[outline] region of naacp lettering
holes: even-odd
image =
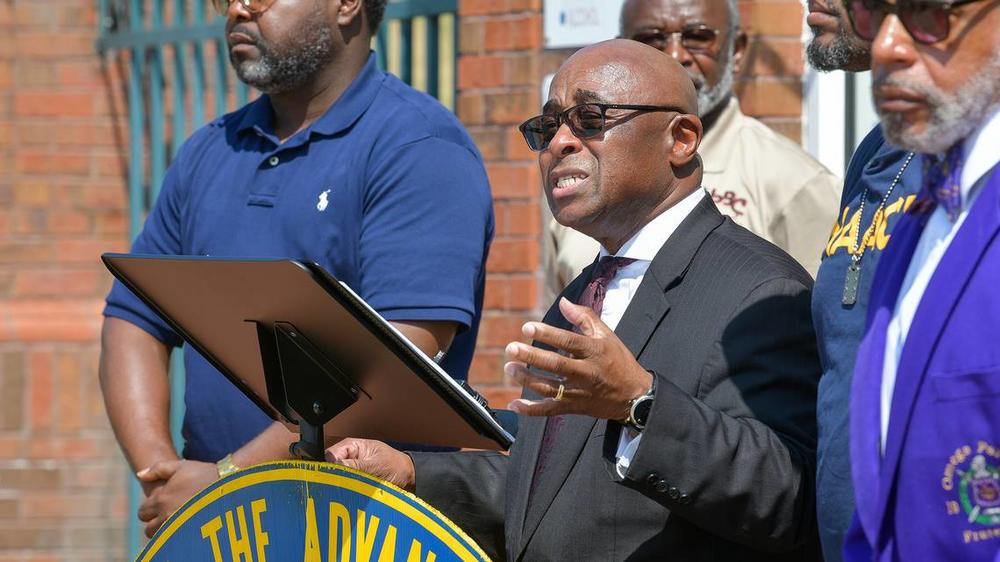
[[[136,560],[140,562],[164,562],[182,560],[194,562],[260,562],[290,560],[309,562],[425,562],[484,561],[489,559],[474,542],[444,516],[414,496],[394,486],[363,473],[335,465],[309,462],[275,462],[238,472],[220,480],[194,497],[168,519]]]
[[[858,231],[861,227],[860,209],[853,209],[849,206],[843,209],[834,226],[825,251],[825,256],[833,256],[840,248],[851,254],[855,243],[865,237],[863,232],[860,237]],[[891,236],[886,230],[891,216],[900,212],[905,212],[916,199],[915,194],[898,198],[873,217],[874,232],[869,234],[865,246],[870,249],[875,247],[880,251],[886,247]],[[865,226],[871,229],[871,224]],[[858,252],[864,251],[859,247]]]

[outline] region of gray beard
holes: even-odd
[[[868,46],[843,27],[840,27],[832,41],[825,45],[818,43],[815,38],[816,34],[815,29],[813,40],[809,42],[806,51],[807,58],[810,65],[817,70],[826,72],[838,70],[864,68],[870,64],[870,51]]]
[[[733,58],[735,42],[735,38],[731,32],[725,47],[727,57],[721,73],[719,82],[711,87],[702,87],[697,90],[698,113],[701,118],[713,111],[722,103],[728,100],[731,94],[734,82],[734,63]]]
[[[733,72],[733,62],[731,56],[724,66],[719,82],[715,86],[698,90],[697,96],[699,117],[703,117],[711,112],[728,99],[731,93],[734,81]]]
[[[260,59],[238,61],[230,53],[230,60],[240,80],[265,93],[271,94],[285,92],[303,84],[330,60],[333,48],[331,30],[325,22],[325,14],[318,13],[307,19],[308,25],[287,45],[276,45],[266,42],[260,36],[254,36],[255,44],[260,52]]]
[[[927,154],[942,154],[958,142],[969,136],[997,106],[1000,96],[1000,53],[996,53],[985,68],[973,76],[953,93],[944,92],[926,82],[915,82],[906,78],[876,77],[873,81],[873,88],[882,85],[892,85],[907,88],[926,95],[929,107],[929,118],[923,132],[916,134],[908,132],[904,115],[897,113],[880,114],[884,135],[891,143],[904,149]]]

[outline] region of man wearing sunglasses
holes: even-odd
[[[869,293],[880,257],[892,239],[894,228],[920,189],[921,171],[911,152],[886,143],[880,126],[876,126],[860,143],[847,169],[837,218],[825,248],[813,291],[812,308],[823,372],[818,391],[817,517],[825,562],[839,562],[842,558],[844,539],[854,511],[854,492],[851,481],[849,446],[849,401],[856,353],[864,332]],[[855,72],[869,70],[871,63],[870,42],[855,35],[842,0],[809,0],[807,22],[814,34],[806,50],[810,65],[821,71],[841,70]]]
[[[159,197],[132,249],[138,253],[294,258],[315,261],[351,287],[431,357],[446,350],[441,366],[457,379],[465,377],[474,346],[482,304],[486,255],[493,228],[492,202],[484,167],[474,143],[453,114],[432,99],[378,69],[369,45],[387,6],[384,0],[214,0],[225,19],[228,54],[239,78],[263,93],[256,101],[197,130],[175,156]],[[138,473],[147,495],[138,512],[149,536],[182,502],[220,476],[240,467],[287,456],[291,434],[260,411],[193,349],[187,348],[183,461],[176,457],[168,426],[167,358],[171,347],[182,345],[181,339],[119,283],[107,297],[100,376],[110,419],[129,463]]]
[[[704,183],[720,210],[742,226],[783,248],[814,275],[835,213],[841,182],[800,147],[758,121],[743,114],[732,91],[734,76],[738,73],[747,49],[747,36],[741,29],[736,0],[628,0],[623,5],[620,22],[622,37],[645,43],[673,56],[688,72],[698,91],[698,112],[704,124],[704,138],[699,150],[704,166]],[[554,221],[549,222],[546,273],[547,296],[554,297],[586,266],[592,263],[599,249],[595,241]]]
[[[858,352],[851,397],[851,461],[857,511],[844,548],[846,561],[991,561],[1000,549],[1000,348],[1000,297],[997,292],[1000,267],[1000,85],[1000,7],[995,0],[935,2],[852,0],[848,6],[855,33],[872,44],[873,97],[887,140],[915,153],[924,176],[921,194],[900,221],[879,264],[870,298],[866,335]]]
[[[509,455],[476,452],[403,454],[375,441],[347,440],[328,450],[328,458],[379,475],[408,488],[462,526],[497,558],[514,560],[675,561],[704,560],[817,560],[812,484],[815,435],[815,388],[819,367],[809,315],[810,275],[787,254],[724,217],[702,186],[702,168],[697,149],[702,133],[694,87],[681,66],[662,52],[634,41],[614,40],[582,49],[568,59],[556,75],[542,113],[519,126],[530,149],[537,151],[545,196],[555,219],[600,241],[600,259],[569,284],[541,322],[527,322],[522,333],[535,344],[509,343],[505,372],[525,388],[510,407],[521,414],[518,437]]]

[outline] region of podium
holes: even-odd
[[[322,460],[325,436],[347,436],[436,446],[501,450],[509,448],[514,438],[480,396],[467,386],[454,380],[350,289],[314,263],[285,259],[237,259],[152,255],[105,254],[101,257],[110,271],[269,416],[301,434],[292,450],[300,458]]]
[[[488,557],[476,543],[442,514],[410,493],[361,472],[337,465],[300,461],[285,461],[260,465],[234,473],[214,483],[190,500],[168,519],[136,558],[137,562],[206,562],[233,561],[255,562],[301,560],[306,562],[379,561],[426,562],[489,561]]]

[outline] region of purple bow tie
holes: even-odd
[[[951,221],[955,222],[962,210],[961,189],[960,182],[964,162],[963,157],[962,143],[958,142],[947,151],[943,158],[933,155],[923,155],[924,183],[924,189],[938,205],[943,207]]]

